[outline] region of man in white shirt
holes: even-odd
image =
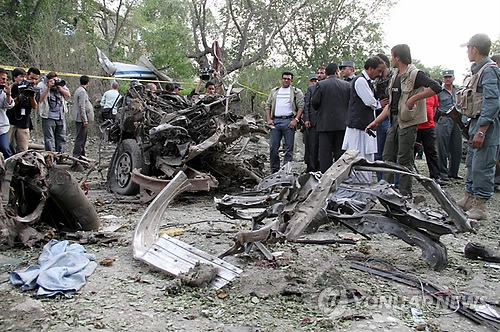
[[[375,110],[386,106],[380,103],[374,96],[374,90],[373,81],[382,74],[385,68],[385,64],[381,58],[377,57],[373,57],[368,59],[365,63],[363,72],[355,77],[351,83],[353,88],[351,88],[350,93],[349,105],[346,124],[346,130],[342,148],[343,150],[352,149],[359,151],[359,156],[364,158],[369,161],[373,161],[377,152],[377,141],[373,131],[364,132],[366,128],[375,118]],[[372,183],[372,172],[355,172],[353,175],[353,181],[359,183]],[[386,104],[387,100],[382,102]]]
[[[103,122],[108,119],[112,119],[117,112],[116,107],[118,100],[119,102],[120,95],[118,90],[120,86],[116,81],[113,81],[112,85],[110,90],[106,91],[103,96],[100,103],[102,107],[101,114],[101,119]]]
[[[289,72],[282,72],[281,87],[272,89],[269,96],[265,107],[268,125],[271,127],[270,148],[270,158],[271,172],[274,173],[280,169],[279,148],[281,144],[281,140],[284,139],[283,147],[285,151],[284,164],[292,161],[293,157],[293,153],[295,129],[298,121],[302,114],[304,106],[304,97],[302,91],[294,87],[290,87],[293,80],[293,73]]]

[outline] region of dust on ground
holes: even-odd
[[[114,331],[333,331],[414,331],[416,326],[411,314],[411,307],[421,309],[431,331],[488,331],[449,309],[437,306],[419,290],[351,269],[346,256],[358,256],[367,261],[379,260],[431,282],[454,293],[464,293],[496,301],[500,294],[498,287],[500,270],[484,267],[484,262],[468,260],[463,257],[463,249],[469,241],[478,242],[499,250],[500,200],[497,193],[489,202],[489,220],[481,224],[477,234],[461,234],[441,237],[448,250],[449,264],[442,272],[434,272],[420,257],[420,250],[385,234],[373,235],[371,241],[361,240],[355,245],[310,245],[290,243],[269,244],[268,248],[279,255],[276,263],[270,265],[255,249],[246,257],[226,257],[226,261],[243,269],[243,273],[220,291],[183,286],[179,294],[168,294],[167,283],[174,278],[132,258],[131,244],[135,227],[147,205],[119,202],[123,198],[105,191],[105,171],[92,173],[87,181],[90,188],[88,196],[95,205],[104,229],[115,228],[117,240],[85,244],[86,251],[95,255],[98,261],[107,260],[108,266],[100,265],[88,279],[86,285],[73,296],[44,299],[37,298],[32,292],[22,292],[8,283],[8,271],[21,270],[37,262],[42,247],[9,250],[0,253],[0,330],[5,331],[89,331],[93,330]],[[231,239],[238,230],[248,230],[251,226],[248,222],[229,219],[215,209],[213,198],[237,191],[191,194],[181,194],[170,206],[162,222],[163,227],[180,227],[186,231],[176,238],[214,255],[224,252],[233,243]],[[327,295],[340,289],[349,289],[363,296],[363,301],[347,305],[337,305]],[[335,238],[337,233],[349,231],[339,225],[326,225],[310,237],[318,238]],[[443,187],[456,199],[460,198],[464,183],[453,181]],[[88,151],[91,158],[98,159],[99,139],[90,139]],[[110,159],[114,146],[107,143],[101,146],[103,165]],[[427,174],[426,161],[416,160],[417,167],[423,174]],[[429,196],[423,188],[416,186],[415,192]],[[87,173],[74,173],[79,180]],[[297,170],[302,167],[302,163],[296,163]],[[264,143],[258,149],[266,149]]]

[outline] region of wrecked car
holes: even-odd
[[[185,98],[166,91],[149,91],[142,84],[131,85],[124,97],[117,115],[117,121],[106,128],[107,137],[117,145],[108,169],[107,184],[108,190],[123,195],[133,195],[138,193],[140,188],[143,201],[151,201],[171,179],[181,170],[189,175],[193,191],[207,191],[218,186],[219,182],[211,173],[236,181],[241,178],[254,183],[262,178],[263,158],[256,156],[250,160],[244,160],[235,155],[228,155],[227,149],[244,135],[256,132],[266,134],[265,122],[254,115],[242,116],[239,107],[239,98],[238,91],[229,93],[224,96],[207,96],[191,104]]]
[[[96,231],[99,227],[99,220],[95,208],[85,195],[76,179],[67,171],[56,166],[56,154],[49,152],[42,154],[32,150],[17,154],[5,160],[0,158],[1,198],[0,209],[0,246],[9,247],[19,243],[30,246],[43,238],[43,234],[37,231],[34,227],[42,222],[54,228],[58,231]]]

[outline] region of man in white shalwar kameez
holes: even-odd
[[[346,124],[346,129],[342,149],[344,150],[353,149],[359,151],[359,156],[364,158],[369,161],[373,161],[377,152],[377,141],[375,135],[365,131],[366,127],[375,119],[375,110],[384,107],[374,96],[374,89],[373,82],[375,78],[381,75],[385,68],[385,64],[381,58],[377,57],[373,57],[368,59],[365,63],[363,72],[355,77],[351,82],[350,98]],[[364,172],[354,171],[352,177],[352,181],[356,183],[372,183],[372,172]]]

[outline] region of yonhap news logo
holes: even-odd
[[[486,306],[488,301],[483,297],[472,297],[459,294],[445,293],[441,293],[435,297],[421,293],[414,292],[410,295],[403,295],[390,293],[379,295],[362,294],[359,290],[352,288],[346,288],[342,286],[327,287],[321,291],[318,297],[318,303],[319,309],[331,319],[335,320],[349,315],[382,310],[408,311],[412,308],[420,308],[429,310],[435,313],[440,312],[444,313],[454,311],[457,305],[472,308],[477,308]]]

